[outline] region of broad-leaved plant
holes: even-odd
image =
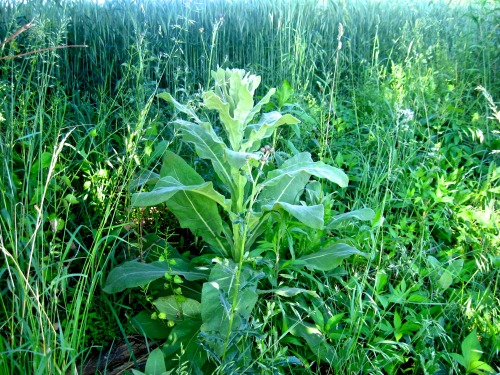
[[[160,174],[152,174],[153,189],[132,194],[132,205],[136,207],[151,206],[165,203],[178,220],[181,227],[190,229],[194,235],[200,237],[214,255],[211,266],[199,266],[183,257],[172,255],[168,260],[150,263],[128,262],[116,268],[110,273],[105,290],[111,293],[142,285],[162,277],[183,277],[188,281],[204,280],[200,302],[177,293],[157,299],[154,304],[159,314],[173,326],[163,352],[171,357],[181,349],[190,360],[195,372],[200,370],[207,359],[207,354],[229,372],[243,373],[253,368],[252,340],[260,334],[253,329],[251,315],[259,295],[257,287],[260,280],[266,276],[249,258],[250,253],[265,229],[270,228],[269,223],[292,219],[304,227],[320,230],[324,229],[325,206],[320,199],[308,205],[303,198],[307,189],[311,193],[318,192],[320,184],[310,178],[325,179],[343,188],[349,184],[344,171],[321,162],[314,162],[308,152],[298,153],[276,167],[271,164],[274,149],[264,142],[274,135],[278,127],[299,123],[297,119],[288,114],[283,115],[276,111],[260,114],[261,108],[268,103],[276,89],[272,89],[255,104],[254,93],[260,83],[260,77],[238,69],[219,69],[212,73],[215,82],[214,89],[202,94],[204,108],[218,112],[218,122],[214,124],[198,115],[194,109],[178,102],[167,92],[158,96],[171,103],[181,115],[173,123],[185,142],[191,144],[199,157],[209,161],[218,180],[215,189],[213,181],[207,181],[179,156],[166,150]],[[303,254],[294,259],[293,253],[287,261],[297,267],[307,267],[312,270],[328,271],[338,266],[343,259],[355,254],[364,254],[344,243],[329,244],[313,253]],[[295,324],[295,330],[307,332],[307,327]]]

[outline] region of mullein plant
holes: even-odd
[[[192,144],[198,157],[209,161],[217,178],[217,191],[212,181],[207,181],[179,156],[171,151],[166,151],[160,173],[149,172],[150,191],[145,190],[132,195],[132,206],[137,207],[152,206],[165,203],[183,228],[189,228],[194,235],[203,239],[213,256],[210,264],[201,266],[196,259],[189,260],[172,252],[165,260],[146,264],[133,261],[125,263],[111,271],[105,288],[106,292],[115,293],[131,287],[142,286],[158,278],[176,279],[180,283],[180,275],[188,281],[204,280],[200,301],[182,296],[177,287],[170,296],[159,298],[153,302],[158,312],[155,316],[168,320],[171,331],[163,350],[167,356],[173,356],[181,340],[184,354],[194,369],[199,372],[209,356],[227,371],[243,373],[253,367],[252,341],[259,334],[252,326],[251,314],[261,292],[257,289],[259,281],[267,276],[258,265],[254,252],[256,241],[269,227],[279,231],[279,225],[269,226],[269,223],[293,220],[303,227],[315,230],[325,230],[325,206],[319,197],[321,186],[318,181],[311,181],[311,177],[327,180],[341,187],[348,186],[348,178],[343,171],[322,162],[314,162],[308,152],[297,153],[274,169],[271,162],[274,149],[264,141],[274,136],[277,127],[299,123],[292,115],[274,111],[258,115],[262,107],[269,102],[276,89],[272,89],[259,101],[254,103],[254,94],[261,81],[260,77],[238,69],[219,69],[211,73],[215,82],[215,88],[202,94],[204,108],[217,112],[223,136],[217,134],[214,123],[199,117],[193,109],[178,102],[167,92],[158,96],[171,103],[185,119],[178,118],[172,122],[186,143]],[[325,247],[317,247],[312,254],[288,254],[287,265],[315,270],[328,271],[338,266],[343,259],[355,254],[366,255],[344,243],[331,243]],[[300,200],[304,195],[316,195],[316,199]],[[291,296],[295,292],[291,289],[280,294]],[[337,224],[336,220],[331,220],[332,227]]]

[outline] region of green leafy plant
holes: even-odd
[[[169,209],[178,218],[181,227],[190,229],[193,234],[202,238],[216,258],[200,256],[190,260],[172,253],[169,259],[148,264],[128,262],[114,269],[109,276],[104,290],[111,293],[142,285],[162,277],[172,278],[182,276],[188,281],[208,279],[202,286],[200,302],[182,295],[182,289],[175,288],[172,295],[153,302],[158,311],[157,316],[167,320],[172,329],[164,350],[172,356],[180,341],[184,341],[184,354],[189,355],[198,370],[207,360],[196,341],[198,331],[206,352],[229,372],[242,372],[253,367],[251,339],[260,334],[251,328],[251,313],[258,300],[258,282],[266,276],[259,264],[259,251],[252,252],[256,247],[256,242],[271,223],[279,230],[280,223],[291,220],[304,229],[321,230],[325,228],[325,205],[319,198],[321,187],[319,183],[309,183],[312,176],[346,187],[349,179],[341,170],[321,162],[314,162],[308,152],[296,154],[276,167],[272,165],[273,147],[263,144],[264,140],[272,137],[279,126],[298,123],[294,116],[281,114],[275,111],[263,114],[254,121],[262,106],[268,102],[276,90],[272,89],[255,104],[254,93],[260,83],[260,77],[241,70],[220,69],[212,73],[216,89],[202,93],[204,108],[217,111],[224,136],[216,134],[214,124],[199,117],[193,109],[178,102],[168,93],[158,95],[173,104],[177,110],[187,116],[187,120],[178,118],[172,122],[185,141],[193,145],[199,157],[210,161],[218,179],[217,184],[221,192],[216,190],[212,181],[207,182],[181,157],[170,151],[166,151],[161,171],[149,181],[155,185],[151,190],[132,194],[132,206],[150,206],[166,203]],[[314,253],[295,254],[291,251],[283,261],[278,254],[274,263],[298,269],[306,267],[312,270],[329,271],[339,266],[343,259],[355,254],[366,255],[348,244],[329,241],[326,246],[314,248]],[[317,349],[317,340],[312,340],[306,325],[297,320],[289,331],[303,337],[313,350]],[[317,200],[308,205],[301,197],[306,193],[319,195]],[[345,215],[328,223],[333,228],[341,221],[350,217]],[[283,289],[273,292],[293,295]]]
[[[483,352],[476,331],[472,331],[463,341],[461,346],[462,350],[462,354],[454,353],[451,354],[454,359],[462,366],[465,367],[466,374],[477,374],[479,375],[493,373],[495,372],[491,366],[480,360]]]

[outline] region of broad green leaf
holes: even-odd
[[[283,178],[296,175],[296,174],[304,172],[315,177],[328,179],[330,181],[335,183],[341,187],[346,187],[348,184],[348,178],[342,170],[328,165],[322,162],[317,162],[307,161],[285,166],[285,163],[282,168],[277,169],[269,173],[268,178],[263,184],[263,186],[271,186],[276,184]],[[291,159],[305,156],[310,158],[310,153],[303,153],[295,156]]]
[[[170,264],[163,262],[143,263],[136,261],[132,261],[126,262],[113,269],[109,274],[103,291],[110,294],[120,292],[128,288],[132,288],[146,285],[150,282],[163,277],[167,273],[174,275],[180,275],[191,281],[207,279],[208,275],[207,270],[194,268],[190,266],[188,262],[182,259],[172,259]]]
[[[385,270],[378,270],[376,274],[375,281],[375,292],[378,293],[382,292],[383,289],[387,283],[388,282],[388,278],[387,274]]]
[[[222,219],[218,211],[217,204],[228,210],[231,203],[213,189],[211,182],[205,183],[202,177],[181,158],[171,152],[166,153],[159,179],[153,191],[133,194],[131,203],[136,206],[145,205],[153,205],[166,202],[170,210],[177,218],[181,227],[190,229],[195,235],[200,237],[211,246],[216,253],[227,257],[230,253],[229,243],[221,234],[223,230]]]
[[[230,167],[225,158],[225,151],[227,147],[225,143],[216,135],[212,128],[208,129],[197,124],[181,120],[178,120],[174,122],[180,130],[184,141],[191,143],[195,146],[195,150],[199,157],[210,160],[216,173],[224,184],[230,186],[232,182],[230,175]]]
[[[289,82],[286,80],[284,80],[282,85],[279,91],[278,105],[281,109],[285,103],[286,104],[288,99],[290,98],[293,93],[293,89]]]
[[[283,125],[300,123],[301,122],[290,114],[282,115],[278,112],[274,112],[266,113],[262,115],[258,123],[248,125],[245,131],[245,142],[241,146],[241,151],[245,151],[249,149],[255,149],[260,147],[262,140],[271,136],[277,127]]]
[[[230,201],[226,200],[224,196],[214,190],[212,182],[208,182],[198,185],[194,185],[188,186],[184,185],[173,177],[167,176],[158,180],[153,190],[149,192],[145,192],[137,193],[132,195],[132,206],[136,207],[153,206],[166,202],[177,193],[182,192],[191,192],[207,198],[218,204],[226,210],[229,210],[230,206]]]
[[[173,177],[185,185],[197,185],[201,184],[205,182],[203,178],[183,159],[178,155],[170,151],[166,151],[164,157],[162,167],[160,173],[160,178],[166,177],[168,176]]]
[[[303,256],[295,261],[293,265],[302,265],[312,270],[329,271],[339,266],[344,259],[353,255],[359,255],[367,257],[368,254],[362,252],[355,248],[343,243],[336,243],[325,248],[315,253]]]
[[[292,317],[286,317],[289,326],[290,326],[289,330],[292,335],[300,337],[304,339],[315,356],[317,356],[321,361],[325,361],[329,363],[333,362],[336,356],[335,351],[332,346],[328,344],[326,338],[315,325],[302,321]]]
[[[450,354],[458,363],[464,367],[466,367],[465,360],[463,356],[457,353],[450,353]]]
[[[400,316],[398,312],[395,312],[394,315],[394,327],[397,331],[402,325],[402,321]]]
[[[363,221],[371,221],[375,218],[375,213],[372,209],[366,208],[365,209],[361,209],[337,215],[326,225],[326,229],[327,228],[331,230],[337,228],[342,223],[349,220],[355,219]]]
[[[301,153],[296,155],[284,162],[281,168],[269,172],[266,180],[262,185],[262,190],[259,196],[259,200],[262,204],[280,202],[284,202],[292,204],[297,202],[302,194],[310,178],[310,174],[305,171],[300,170],[295,173],[287,174],[282,172],[283,169],[287,170],[301,164],[312,163],[312,159],[309,153]]]
[[[255,153],[243,152],[237,152],[227,148],[225,151],[225,156],[230,166],[236,169],[240,169],[247,164],[249,160],[256,160],[256,161],[260,160],[260,155]]]
[[[198,337],[200,330],[201,320],[185,320],[175,324],[171,331],[165,344],[163,347],[163,351],[167,359],[167,368],[170,369],[174,368],[178,363],[186,363],[188,367],[188,374],[198,374],[203,373],[199,370],[207,360],[207,353],[199,343]],[[176,358],[178,354],[181,358]]]
[[[445,270],[444,271],[439,280],[438,281],[438,285],[441,289],[445,290],[449,288],[453,282],[453,275],[449,272]]]
[[[475,361],[471,363],[470,363],[467,371],[471,373],[478,374],[478,375],[493,374],[497,374],[497,372],[490,366],[486,363],[481,361]]]
[[[332,330],[335,326],[336,325],[341,322],[344,317],[344,313],[339,313],[329,318],[325,326],[325,331],[328,332]]]
[[[230,337],[239,332],[250,329],[249,322],[250,315],[258,299],[258,295],[256,291],[258,281],[265,276],[263,273],[257,273],[250,266],[244,265],[238,273],[238,265],[228,259],[220,263],[215,265],[212,270],[209,281],[204,283],[202,291],[202,316],[203,324],[201,328],[202,334],[208,337],[212,337],[209,343],[212,350],[219,355],[224,355],[225,346],[224,343],[228,341]],[[231,350],[238,348],[233,345]],[[214,340],[214,335],[219,338]]]
[[[428,303],[430,302],[428,298],[424,295],[420,294],[423,292],[416,292],[410,294],[407,299],[407,302],[412,303]]]
[[[471,369],[471,364],[474,362],[479,361],[481,357],[483,352],[478,339],[476,330],[474,330],[465,338],[461,345],[462,353],[465,361],[466,367],[467,372]]]
[[[281,209],[287,212],[304,224],[312,228],[317,229],[322,229],[324,222],[323,220],[324,216],[324,208],[323,204],[312,206],[294,205],[283,202],[276,202],[275,204],[262,206],[263,211],[279,210]]]
[[[160,177],[160,175],[154,172],[150,171],[141,171],[133,180],[130,184],[129,187],[130,191],[134,191],[136,188],[141,187],[147,184],[155,184],[158,180]]]
[[[145,375],[163,375],[166,371],[165,360],[164,355],[161,349],[157,348],[150,353],[147,360],[145,368]]]
[[[455,280],[459,275],[463,267],[464,262],[463,259],[458,259],[451,262],[448,266],[443,272],[443,273],[438,281],[438,285],[441,289],[445,290],[449,288],[453,284]]]
[[[228,137],[232,149],[239,151],[246,125],[251,120],[250,115],[251,111],[254,106],[253,95],[255,90],[260,82],[260,77],[253,75],[247,74],[242,70],[236,69],[232,70],[219,68],[213,75],[215,79],[215,91],[204,92],[202,96],[206,108],[218,111],[220,120]]]
[[[247,115],[246,124],[247,124],[252,120],[257,113],[259,113],[262,107],[263,106],[269,102],[271,97],[273,96],[276,91],[276,89],[275,88],[271,88],[267,93],[251,110],[248,116]]]
[[[168,264],[164,262],[143,263],[136,261],[129,261],[131,262],[126,262],[112,270],[109,274],[103,291],[111,294],[120,292],[128,288],[132,288],[145,285],[152,281],[163,277],[170,269]]]
[[[264,276],[257,273],[248,266],[243,266],[240,275],[240,280],[236,280],[237,270],[238,265],[230,260],[226,260],[222,263],[216,264],[212,269],[210,276],[209,281],[204,283],[202,294],[202,311],[203,325],[202,329],[206,331],[213,331],[226,332],[230,316],[229,315],[234,296],[237,292],[237,299],[235,309],[238,315],[234,317],[237,321],[243,319],[248,319],[253,308],[258,298],[256,290],[258,280]],[[237,329],[240,323],[235,323],[232,329]],[[240,289],[236,290],[238,284]]]
[[[190,119],[194,119],[197,124],[204,126],[208,128],[210,124],[200,120],[193,109],[176,101],[169,93],[163,93],[156,95],[160,98],[172,103],[177,110],[188,115]]]
[[[193,299],[187,298],[181,295],[169,295],[171,296],[161,297],[157,298],[153,303],[159,312],[166,314],[166,319],[173,321],[180,321],[188,319],[199,319],[201,315],[201,303]]]
[[[223,229],[222,221],[217,208],[216,202],[220,204],[224,201],[222,207],[227,209],[231,203],[210,187],[209,186],[205,192],[209,194],[208,198],[200,191],[185,189],[181,190],[176,194],[168,198],[168,206],[171,211],[178,219],[181,227],[190,229],[195,235],[200,236],[212,247],[215,252],[224,256],[230,254],[228,241],[220,235]],[[164,178],[169,176],[174,178],[181,183],[187,186],[204,184],[203,178],[179,156],[167,150],[164,160],[160,175]],[[166,183],[173,181],[168,179],[156,185]]]
[[[142,311],[131,319],[130,323],[139,334],[144,335],[151,339],[166,339],[169,333],[169,329],[167,326],[165,321],[158,319],[151,319],[151,313],[146,311]]]
[[[52,162],[52,157],[53,157],[52,153],[48,152],[43,152],[40,158],[41,159],[38,159],[34,162],[30,172],[32,176],[37,176],[40,172],[40,171],[48,168]]]
[[[297,203],[302,195],[305,186],[310,179],[310,175],[304,172],[301,172],[290,176],[286,175],[276,181],[276,184],[264,186],[259,196],[259,203],[280,202],[285,202],[291,204]]]
[[[215,252],[223,256],[229,256],[230,252],[229,244],[225,238],[220,235],[223,230],[222,220],[217,209],[216,203],[206,197],[191,191],[181,191],[170,199],[167,204],[169,209],[177,218],[181,227],[190,229],[194,235],[202,237],[203,240],[208,243]]]

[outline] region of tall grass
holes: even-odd
[[[292,145],[282,141],[283,151],[310,149],[318,158],[347,170],[352,182],[349,190],[337,193],[336,212],[369,206],[377,211],[378,220],[370,230],[344,231],[375,257],[367,264],[347,266],[343,275],[325,278],[329,312],[346,314],[340,325],[345,334],[334,341],[337,352],[336,373],[363,371],[393,363],[421,362],[426,372],[453,363],[451,353],[458,353],[467,328],[476,327],[490,347],[483,346],[485,359],[498,366],[498,251],[499,245],[498,186],[498,122],[493,117],[500,90],[498,75],[498,5],[488,2],[452,3],[353,1],[180,1],[109,1],[100,6],[90,1],[22,2],[3,0],[0,9],[0,34],[3,41],[30,22],[34,24],[1,47],[0,54],[0,222],[0,247],[4,261],[0,268],[0,372],[48,374],[78,372],[94,346],[101,347],[120,331],[116,319],[124,319],[124,312],[99,291],[109,265],[134,255],[142,236],[134,225],[141,222],[129,208],[129,185],[141,168],[155,163],[161,153],[158,141],[172,142],[176,136],[164,127],[170,115],[153,97],[158,90],[167,90],[183,100],[192,100],[188,93],[210,86],[210,70],[217,66],[245,68],[263,76],[266,85],[280,87],[286,79],[294,89],[293,101],[283,108],[302,118],[301,138],[290,137]],[[380,275],[388,276],[387,286],[376,292],[389,298],[403,283],[422,286],[426,299],[421,309],[398,303],[386,306],[374,297],[374,285]],[[421,325],[410,340],[379,344],[390,335],[396,312]],[[440,279],[457,258],[465,261],[449,288]],[[24,57],[10,58],[28,51],[79,44],[86,47],[53,49]],[[475,89],[480,85],[489,93],[485,98]],[[433,354],[424,347],[432,340]]]

